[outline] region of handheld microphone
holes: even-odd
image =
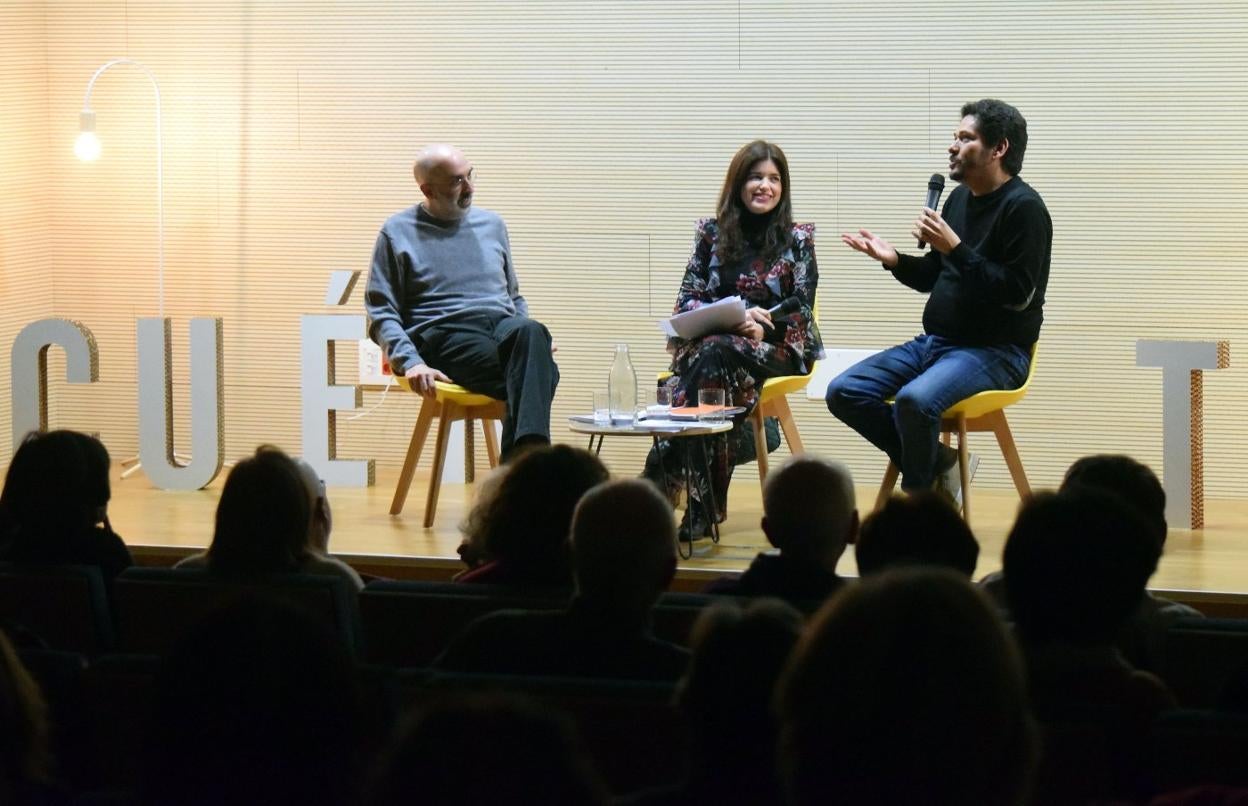
[[[792,296],[787,298],[777,305],[767,310],[768,314],[773,317],[789,314],[800,310],[801,302],[797,296]]]
[[[944,186],[944,178],[942,174],[936,173],[930,177],[927,187],[927,193],[925,207],[935,210],[937,210],[939,202]],[[922,249],[927,245],[922,238],[918,238],[918,248]]]

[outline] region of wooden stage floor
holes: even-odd
[[[444,484],[435,526],[427,530],[421,526],[427,474],[417,473],[404,514],[393,517],[387,513],[397,473],[379,472],[375,487],[329,489],[334,518],[331,550],[368,573],[394,577],[446,578],[460,568],[455,552],[460,540],[458,526],[472,500],[472,485]],[[1171,530],[1165,556],[1150,586],[1157,590],[1174,592],[1185,601],[1236,602],[1248,608],[1248,500],[1207,500],[1205,530]],[[206,546],[211,540],[215,507],[226,472],[206,489],[193,492],[159,491],[141,473],[124,480],[114,477],[110,516],[114,527],[143,563],[161,563]],[[720,571],[743,569],[757,553],[767,547],[758,525],[761,514],[761,498],[757,482],[742,480],[731,489],[729,513],[719,544],[681,562],[679,577],[689,588]],[[1014,491],[976,490],[973,528],[982,545],[977,577],[999,569],[1002,546],[1019,501]],[[857,575],[851,547],[837,569],[844,575]],[[860,486],[857,491],[860,508],[874,501],[875,487]]]

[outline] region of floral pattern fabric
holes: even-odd
[[[722,264],[715,250],[718,228],[715,219],[699,220],[694,246],[678,293],[675,312],[685,312],[729,296],[739,295],[748,307],[772,308],[793,297],[798,301],[798,309],[787,315],[772,317],[776,327],[759,341],[733,334],[712,334],[692,340],[669,339],[672,377],[668,379],[673,405],[695,405],[700,388],[723,388],[728,405],[745,407],[747,413],[756,405],[762,382],[769,377],[807,373],[815,360],[823,357],[823,344],[812,314],[818,278],[814,247],[814,225],[797,223],[791,230],[791,246],[770,264],[751,251],[728,265]],[[756,458],[752,431],[741,414],[725,437],[707,440],[712,451],[710,480],[699,468],[696,488],[689,493],[700,501],[707,482],[712,486],[722,519],[733,466]],[[661,443],[654,459],[662,459],[671,495],[673,482],[679,485],[681,452]]]

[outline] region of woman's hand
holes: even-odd
[[[775,329],[772,321],[770,312],[766,309],[755,306],[746,310],[746,320],[735,328],[735,333],[760,342],[765,335],[766,331]]]

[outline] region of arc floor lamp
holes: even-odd
[[[141,71],[151,82],[155,100],[156,149],[157,233],[157,244],[158,316],[164,320],[164,225],[163,202],[163,153],[161,96],[159,84],[153,72],[141,62],[128,58],[115,58],[106,62],[97,69],[88,82],[80,115],[80,132],[74,146],[74,153],[82,161],[93,161],[100,156],[102,148],[95,131],[95,113],[91,106],[91,95],[96,82],[106,71],[118,66],[132,66]],[[137,456],[122,460],[122,466],[130,465],[121,478],[126,478],[139,470],[141,466]],[[190,458],[175,454],[178,459]]]

